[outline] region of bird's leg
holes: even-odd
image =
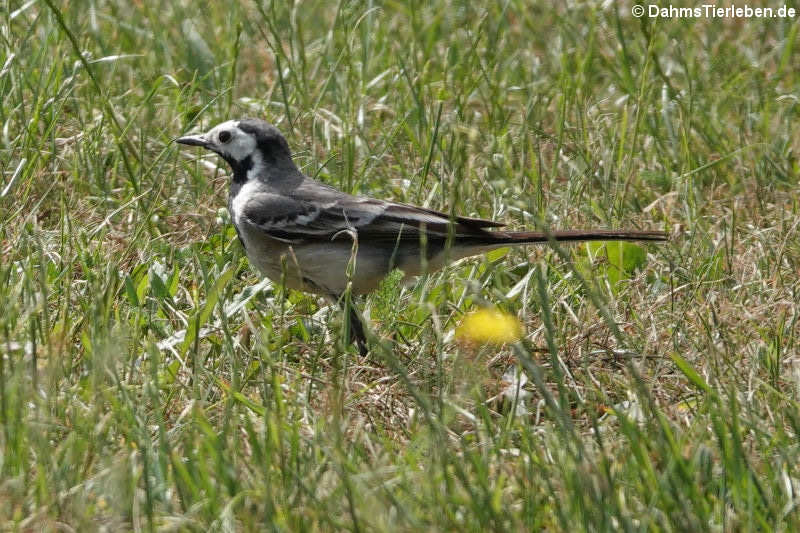
[[[340,306],[347,314],[347,319],[349,323],[348,332],[348,343],[355,343],[357,346],[362,357],[368,356],[368,347],[363,323],[356,309],[354,302],[348,298],[338,295],[330,295],[330,299],[337,302]]]
[[[349,327],[349,342],[355,342],[362,357],[366,357],[368,354],[368,347],[363,323],[358,314],[352,302],[348,305]]]

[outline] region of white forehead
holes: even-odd
[[[239,121],[235,120],[230,120],[219,124],[206,133],[206,138],[210,141],[217,145],[220,150],[228,155],[235,160],[241,161],[254,153],[256,149],[256,139],[251,135],[242,131],[239,127]],[[219,136],[222,131],[228,131],[232,137],[227,143],[220,143]]]
[[[219,124],[215,126],[210,130],[209,130],[208,134],[218,134],[220,131],[238,129],[239,121],[235,120],[229,120]]]

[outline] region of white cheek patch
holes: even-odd
[[[226,156],[236,161],[242,161],[255,152],[256,152],[256,140],[250,135],[242,131],[238,126],[238,121],[230,120],[217,125],[206,134],[207,139],[213,143],[218,151],[222,153]],[[230,140],[226,143],[220,143],[219,136],[222,131],[228,131],[232,136]]]
[[[222,145],[225,152],[233,159],[237,161],[242,161],[252,154],[255,155],[256,151],[256,142],[253,137],[237,129],[231,131],[234,135],[232,139],[226,144]]]

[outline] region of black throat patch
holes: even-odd
[[[237,161],[231,158],[225,157],[224,158],[231,167],[233,171],[233,175],[232,180],[234,184],[242,185],[248,181],[247,172],[253,168],[253,161],[252,156],[248,156],[241,161]]]

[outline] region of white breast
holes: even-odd
[[[237,226],[241,225],[241,218],[244,213],[245,207],[248,201],[256,192],[259,185],[258,181],[254,179],[250,179],[242,186],[238,193],[234,198],[231,204],[231,214],[232,219]]]

